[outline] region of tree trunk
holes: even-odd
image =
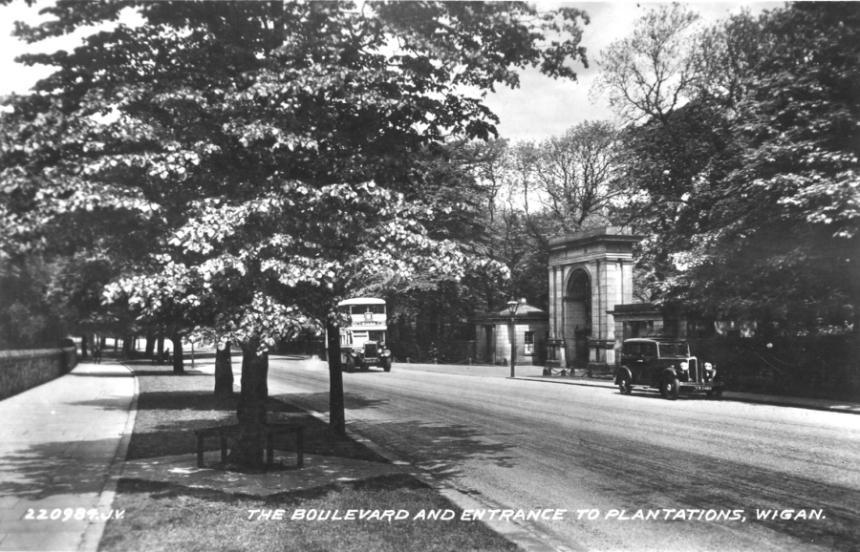
[[[233,387],[234,379],[232,370],[231,353],[231,347],[229,342],[223,348],[219,348],[216,352],[215,365],[215,387],[214,392],[217,397],[231,397],[233,394]]]
[[[131,335],[127,335],[123,337],[123,356],[129,359],[133,358],[134,352],[134,347],[135,337]]]
[[[330,382],[330,427],[337,435],[345,435],[345,411],[343,381],[341,365],[340,344],[340,327],[331,323],[327,323],[328,359]]]
[[[262,427],[266,422],[266,404],[268,397],[267,379],[268,369],[268,354],[257,354],[257,342],[241,343],[243,357],[242,362],[241,389],[237,410],[237,418],[240,427],[236,445],[231,452],[230,463],[242,469],[259,470],[264,467]]]
[[[149,359],[153,358],[155,347],[155,340],[154,335],[151,331],[146,333],[146,342],[145,357]]]
[[[88,359],[89,356],[88,351],[88,341],[91,337],[87,334],[82,334],[81,339],[81,359]]]
[[[171,338],[173,345],[173,360],[172,364],[173,368],[173,372],[179,374],[184,373],[184,359],[181,340],[181,336],[178,334],[174,334]]]

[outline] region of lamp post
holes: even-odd
[[[515,327],[514,322],[519,303],[515,300],[511,299],[507,304],[510,316],[509,321],[509,332],[511,349],[510,360],[510,368],[511,372],[510,377],[515,378],[516,339],[515,336]]]

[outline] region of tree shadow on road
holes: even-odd
[[[468,425],[454,424],[429,423],[418,420],[407,420],[396,422],[364,422],[359,425],[359,431],[386,436],[385,443],[387,449],[397,451],[397,454],[438,479],[449,479],[461,474],[465,463],[477,461],[485,465],[490,465],[500,468],[512,468],[516,466],[514,456],[509,452],[515,448],[515,435],[508,441],[500,440],[500,435],[496,433],[490,437]]]
[[[329,413],[329,399],[330,395],[327,393],[283,393],[272,395],[272,397],[289,404],[294,404],[300,407],[312,409],[322,413]],[[370,409],[388,404],[390,401],[387,399],[371,399],[356,393],[344,393],[344,405],[347,410],[353,410]]]
[[[429,423],[419,419],[396,421],[373,421],[373,411],[389,403],[389,400],[370,399],[357,393],[345,394],[345,408],[360,419],[367,410],[367,419],[351,420],[349,411],[347,417],[348,426],[375,441],[392,455],[416,465],[439,479],[449,479],[461,473],[464,462],[476,459],[500,468],[513,467],[513,457],[506,452],[515,446],[510,442],[500,441],[498,432],[488,437],[470,426],[463,424]],[[276,396],[285,402],[328,413],[328,393],[299,394],[283,394]]]

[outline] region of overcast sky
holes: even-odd
[[[523,73],[521,88],[513,90],[503,88],[488,97],[487,104],[502,119],[499,127],[500,135],[513,141],[529,140],[538,141],[559,135],[572,126],[586,120],[610,119],[614,117],[604,102],[589,92],[598,69],[593,62],[588,70],[577,67],[578,78],[576,82],[549,79],[534,71]],[[588,2],[568,4],[587,11],[591,21],[584,29],[583,43],[592,61],[608,43],[630,34],[637,17],[656,4],[628,2]],[[12,92],[25,92],[34,82],[47,73],[45,68],[28,68],[14,62],[14,58],[25,50],[26,45],[14,39],[11,35],[14,20],[33,21],[38,8],[29,8],[20,0],[0,9],[0,95]],[[783,2],[691,2],[691,7],[701,15],[703,23],[709,23],[725,17],[745,7],[754,12],[780,6]],[[75,47],[79,40],[53,41],[46,50]],[[553,7],[559,3],[538,2],[540,7]]]

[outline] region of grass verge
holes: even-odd
[[[124,518],[109,521],[99,547],[100,552],[172,550],[204,551],[381,551],[515,551],[517,546],[480,523],[459,520],[459,509],[429,486],[408,475],[398,474],[338,482],[336,473],[326,485],[260,497],[230,491],[229,472],[225,472],[224,485],[217,489],[192,487],[174,483],[137,479],[121,479],[112,508],[126,511]],[[212,375],[191,372],[177,377],[167,367],[134,366],[140,385],[137,417],[127,456],[130,460],[187,454],[192,465],[194,453],[193,429],[235,420],[235,399],[214,399]],[[387,462],[361,444],[333,434],[324,423],[283,402],[272,400],[268,406],[279,418],[302,422],[306,428],[305,453],[377,462]],[[299,509],[331,512],[338,511],[345,518],[348,511],[408,511],[407,519],[394,520],[369,518],[336,520],[316,521],[290,519]],[[423,511],[452,512],[438,520],[413,519]],[[282,519],[261,519],[253,510],[282,511]]]

